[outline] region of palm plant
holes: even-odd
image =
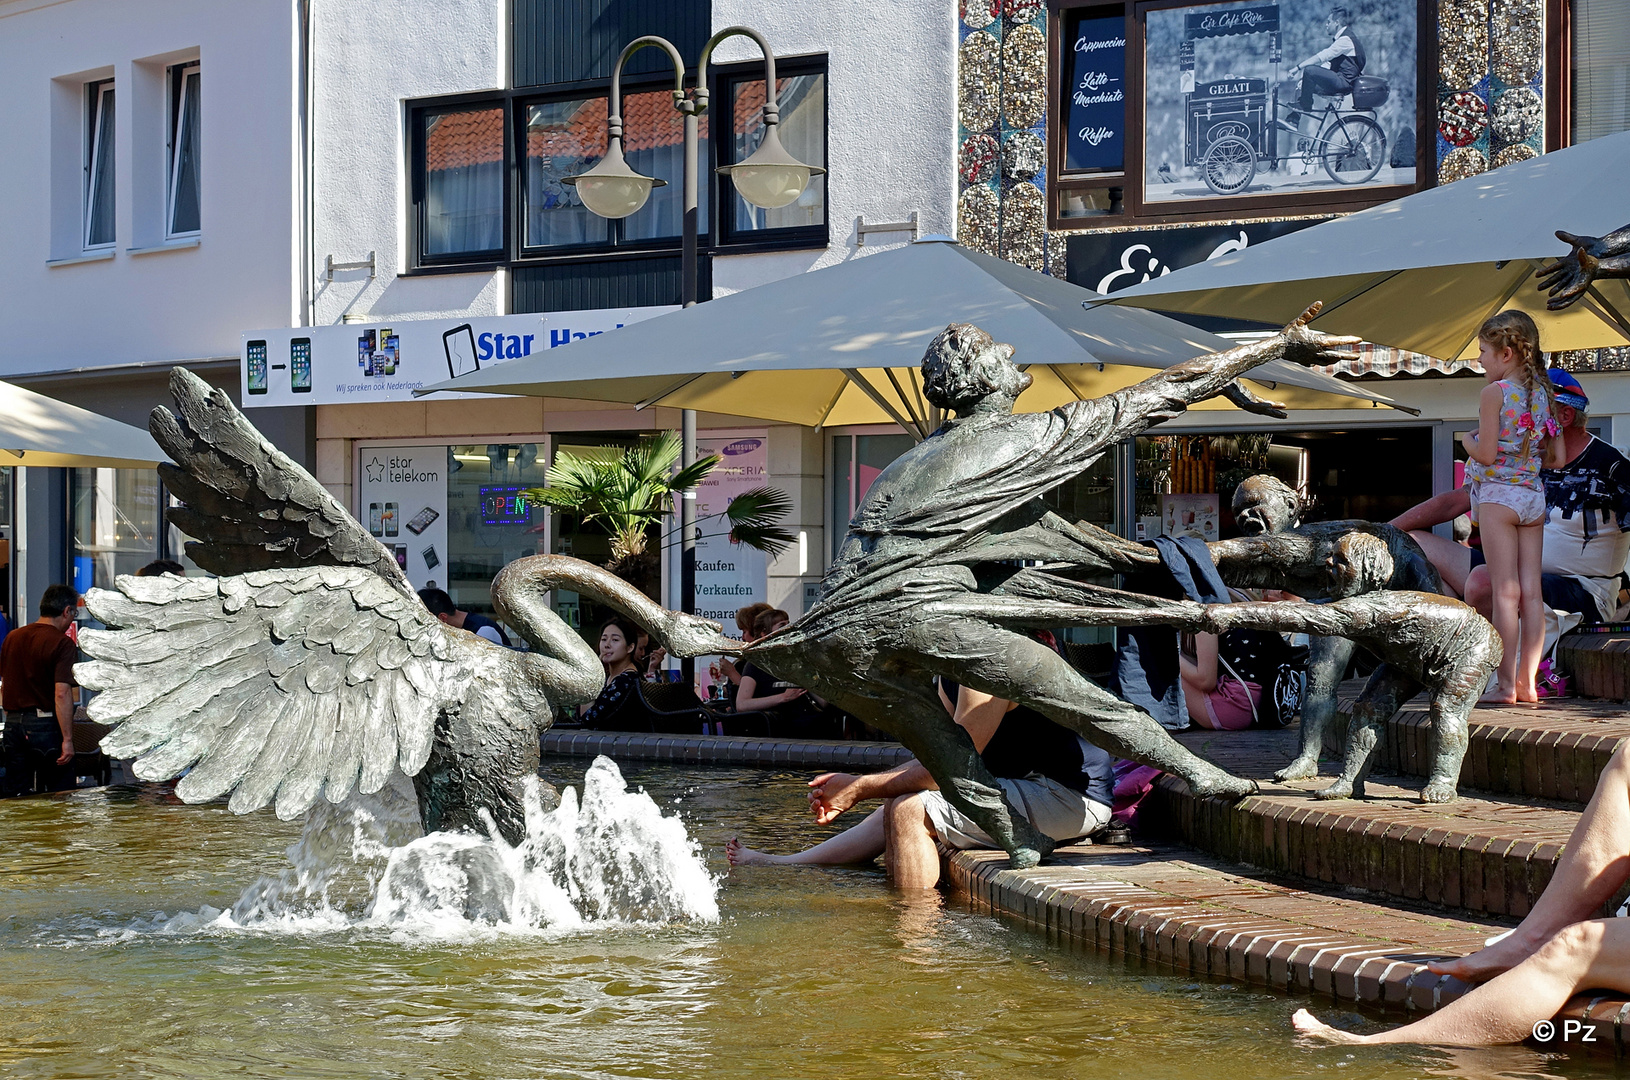
[[[615,572],[646,557],[651,530],[671,508],[672,497],[695,487],[719,464],[720,456],[712,455],[675,470],[682,449],[679,435],[670,431],[642,441],[614,458],[582,457],[562,451],[546,474],[546,487],[527,490],[528,499],[580,516],[585,523],[595,523],[610,534],[612,559],[607,568]],[[790,512],[791,500],[777,488],[759,487],[738,495],[723,512],[708,519],[726,521],[732,540],[774,554],[794,539],[778,522]]]

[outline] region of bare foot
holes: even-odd
[[[1184,777],[1190,788],[1191,794],[1198,798],[1218,797],[1234,801],[1259,793],[1260,787],[1256,781],[1237,777],[1213,766],[1208,766],[1204,771],[1196,771],[1195,775]]]
[[[1289,765],[1274,774],[1274,779],[1283,782],[1317,778],[1319,774],[1319,762],[1317,758],[1305,758],[1299,757]]]
[[[1477,703],[1478,707],[1495,707],[1518,704],[1515,692],[1509,692],[1503,693],[1497,692],[1481,697]]]
[[[1296,1010],[1292,1018],[1293,1027],[1300,1036],[1324,1042],[1336,1044],[1356,1044],[1368,1042],[1366,1037],[1334,1028],[1318,1020],[1306,1008]]]
[[[738,837],[733,837],[727,842],[726,849],[727,861],[731,867],[750,865],[770,865],[776,862],[776,857],[762,852],[747,848],[741,844]]]
[[[1362,797],[1362,787],[1344,778],[1339,778],[1334,782],[1313,794],[1316,799],[1325,800],[1346,799],[1358,797]]]
[[[1423,789],[1420,796],[1421,801],[1425,803],[1446,803],[1454,800],[1457,796],[1456,781],[1440,779],[1436,779],[1428,783]]]
[[[1489,946],[1455,959],[1427,962],[1427,969],[1437,975],[1448,975],[1469,983],[1486,982],[1528,959],[1535,949],[1513,933]]]

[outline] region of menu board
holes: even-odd
[[[1125,125],[1126,20],[1123,16],[1080,17],[1074,21],[1071,60],[1065,64],[1070,84],[1065,88],[1069,103],[1065,169],[1120,172],[1124,169]]]

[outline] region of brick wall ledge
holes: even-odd
[[[897,743],[753,738],[707,735],[667,735],[552,729],[541,736],[541,751],[546,755],[585,757],[604,755],[615,760],[643,760],[705,765],[868,772],[887,769],[911,758],[911,753]]]
[[[1424,965],[1428,959],[1464,954],[1509,924],[1469,920],[1303,890],[1240,873],[1238,868],[1187,848],[1159,844],[1151,847],[1075,847],[1059,849],[1047,863],[1027,871],[1010,870],[1002,852],[943,850],[946,880],[972,907],[1014,919],[1060,943],[1093,948],[1200,976],[1245,983],[1385,1012],[1398,1023],[1446,1004],[1470,989],[1458,980],[1430,973]],[[1568,1044],[1546,1043],[1545,1050],[1624,1055],[1627,1047],[1624,1025],[1630,1006],[1622,995],[1586,994],[1569,1001],[1557,1020],[1578,1020],[1590,1031],[1573,1031]]]

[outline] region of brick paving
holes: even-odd
[[[1620,703],[1572,699],[1532,709],[1487,709],[1475,711],[1468,724],[1469,746],[1461,768],[1461,786],[1482,791],[1579,802],[1588,801],[1597,776],[1620,739],[1630,734],[1630,719]],[[1425,776],[1431,760],[1431,726],[1423,700],[1404,707],[1386,726],[1377,751],[1376,772],[1409,776]],[[1345,714],[1326,733],[1326,751],[1332,761],[1338,760],[1345,741]]]

